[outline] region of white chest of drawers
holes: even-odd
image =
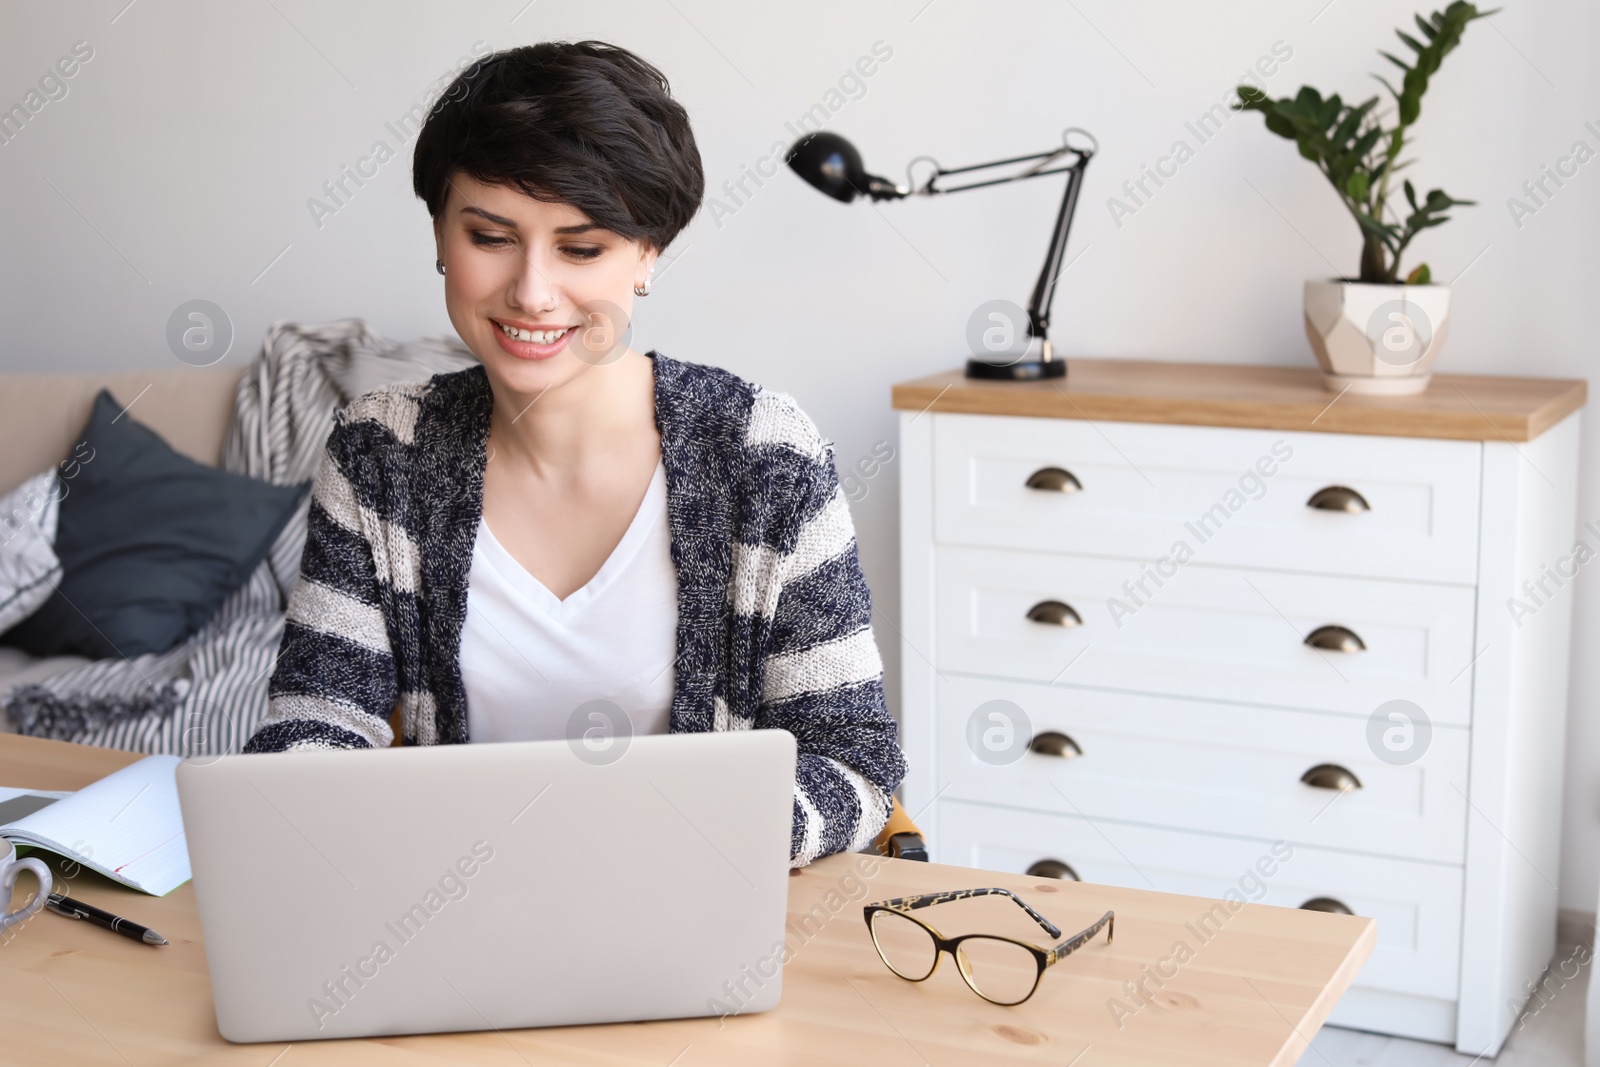
[[[970,383],[955,371],[900,385],[902,740],[910,765],[902,801],[924,831],[935,861],[1299,907],[1344,908],[1378,919],[1378,947],[1330,1022],[1449,1043],[1472,1055],[1497,1052],[1554,950],[1571,580],[1577,566],[1574,523],[1582,382],[1439,376],[1423,397],[1377,400],[1322,393],[1313,370],[1078,360],[1066,382]],[[1291,858],[1262,865],[1276,843]],[[1587,549],[1600,550],[1600,534],[1582,533]]]

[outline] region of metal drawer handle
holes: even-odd
[[[1027,618],[1034,622],[1070,628],[1082,625],[1082,619],[1072,607],[1062,602],[1054,600],[1046,600],[1035,604],[1027,611]]]
[[[1346,905],[1335,899],[1327,897],[1318,897],[1307,901],[1300,906],[1300,910],[1308,910],[1336,914],[1351,915],[1355,914]]]
[[[1356,776],[1346,768],[1335,764],[1320,764],[1306,771],[1300,779],[1303,783],[1313,787],[1341,792],[1350,792],[1362,788],[1362,784]]]
[[[1069,865],[1061,861],[1053,859],[1041,859],[1030,866],[1025,873],[1032,877],[1040,877],[1076,881],[1082,880]]]
[[[1341,511],[1351,513],[1367,512],[1371,510],[1370,505],[1360,493],[1348,486],[1332,485],[1320,489],[1309,498],[1306,505],[1311,508],[1328,511]]]
[[[1037,490],[1070,493],[1081,491],[1083,487],[1079,481],[1071,472],[1059,467],[1043,467],[1032,473],[1026,480],[1026,487]]]
[[[1029,745],[1030,751],[1038,754],[1066,759],[1076,758],[1083,754],[1080,746],[1069,736],[1059,732],[1047,731],[1035,735]]]
[[[1367,648],[1361,638],[1348,628],[1336,625],[1324,625],[1311,632],[1304,640],[1305,644],[1314,648],[1343,653],[1353,653],[1363,651]]]

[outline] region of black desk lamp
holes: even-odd
[[[785,157],[791,169],[820,191],[847,204],[860,194],[875,200],[901,199],[911,195],[936,195],[1068,171],[1069,178],[1044,263],[1028,307],[1027,348],[1016,360],[1003,362],[974,357],[966,363],[967,378],[1018,380],[1065,377],[1066,360],[1053,357],[1047,333],[1052,299],[1085,169],[1098,146],[1094,137],[1079,128],[1067,128],[1062,135],[1062,147],[1051,151],[947,170],[929,157],[919,157],[907,165],[907,185],[897,185],[865,171],[859,152],[843,136],[823,131],[810,134],[793,144]],[[1033,165],[1009,176],[939,189],[936,182],[944,176],[1030,161]],[[936,167],[922,187],[912,187],[911,167],[924,158]],[[1076,147],[1069,142],[1074,132],[1089,140],[1089,147]],[[1071,161],[1061,166],[1049,166],[1066,155]]]

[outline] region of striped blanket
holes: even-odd
[[[307,527],[309,493],[262,563],[198,633],[166,653],[91,663],[12,690],[3,710],[20,733],[147,753],[206,755],[238,752],[261,724],[267,709],[267,687],[282,633],[286,603],[297,581]],[[238,387],[222,465],[225,469],[278,484],[299,484],[313,479],[337,410],[359,394],[392,382],[424,380],[436,373],[462,369],[475,361],[457,340],[434,339],[404,346],[377,336],[358,318],[318,325],[275,322]]]

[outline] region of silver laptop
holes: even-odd
[[[607,764],[561,740],[190,758],[177,767],[177,783],[220,1032],[231,1042],[257,1042],[597,1023],[763,1011],[780,997],[795,762],[795,739],[785,730],[639,736]]]

